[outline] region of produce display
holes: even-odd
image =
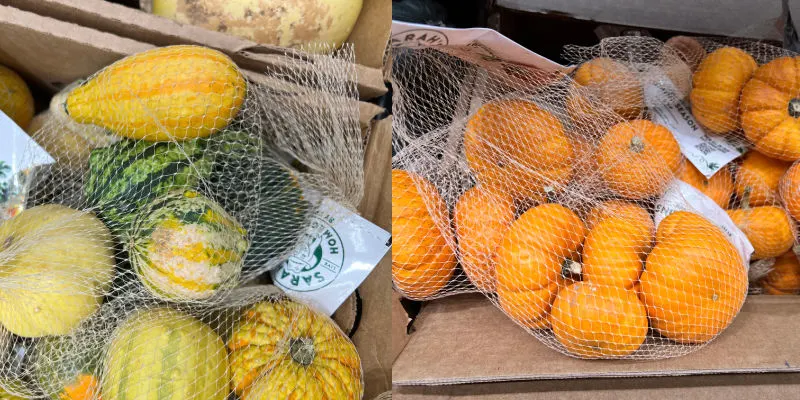
[[[616,37],[590,47],[566,46],[562,56],[573,64],[551,72],[515,65],[513,70],[501,60],[487,60],[469,52],[429,47],[397,47],[393,78],[397,110],[416,110],[414,114],[396,116],[393,191],[394,289],[408,299],[428,300],[464,292],[481,292],[516,324],[556,351],[578,358],[658,359],[679,356],[699,349],[723,333],[734,321],[749,294],[798,294],[797,222],[800,217],[800,177],[795,161],[800,159],[800,147],[793,148],[800,124],[800,96],[796,57],[788,51],[760,43],[684,37],[665,43],[651,37]],[[438,93],[442,87],[454,102],[435,101],[419,93]]]
[[[22,187],[24,201],[15,217],[0,221],[0,390],[0,398],[47,398],[65,400],[173,399],[177,400],[321,398],[360,399],[363,394],[363,371],[354,345],[326,315],[289,299],[275,286],[265,284],[271,270],[282,264],[303,241],[323,199],[353,210],[363,194],[363,144],[354,79],[321,83],[318,74],[347,77],[354,73],[351,52],[318,57],[313,67],[281,72],[281,78],[292,81],[291,89],[280,90],[249,79],[227,55],[209,48],[183,45],[156,48],[126,57],[63,88],[35,118],[30,92],[19,76],[0,67],[0,94],[11,93],[11,98],[0,97],[0,107],[54,159],[46,164],[15,152],[17,172],[30,178],[30,185]],[[311,95],[328,114],[310,114],[308,104],[294,100]],[[309,56],[286,50],[287,63]],[[317,161],[321,151],[335,161]]]

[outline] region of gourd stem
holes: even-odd
[[[308,366],[311,365],[315,357],[315,351],[313,341],[311,338],[307,338],[296,338],[290,339],[289,348],[289,352],[292,360],[304,366]]]
[[[561,274],[564,278],[572,276],[581,276],[582,272],[582,266],[579,262],[569,259],[565,259],[562,264]]]
[[[796,118],[800,117],[800,98],[793,98],[793,99],[789,101],[788,108],[788,112],[791,117]]]
[[[555,197],[556,193],[554,187],[548,185],[543,188],[545,195],[546,201],[550,203],[554,203],[555,201]]]
[[[645,146],[645,142],[641,136],[636,135],[632,137],[629,147],[632,152],[636,153],[640,153],[644,150]]]

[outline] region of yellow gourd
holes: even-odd
[[[227,126],[240,112],[247,90],[247,84],[241,72],[230,58],[218,51],[198,46],[181,45],[154,49],[130,56],[107,67],[91,77],[68,93],[62,106],[64,111],[76,122],[101,126],[123,137],[153,141],[186,140],[209,136]]]
[[[34,102],[33,97],[28,87],[22,78],[14,71],[4,66],[0,65],[0,112],[4,113],[23,129],[26,129],[32,118],[34,113]]]

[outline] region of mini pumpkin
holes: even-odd
[[[779,187],[780,196],[786,209],[795,220],[800,220],[800,164],[793,164],[787,171],[780,180]]]
[[[456,205],[454,212],[454,221],[461,265],[471,282],[480,290],[486,292],[494,292],[496,279],[494,270],[495,256],[505,233],[514,220],[515,209],[512,199],[508,196],[479,185],[470,189],[461,196]]]
[[[791,165],[791,163],[771,158],[755,150],[751,150],[744,156],[741,164],[736,171],[735,186],[735,193],[740,200],[747,198],[747,202],[751,206],[771,205],[776,203],[778,196],[778,188],[780,179]]]
[[[635,221],[636,224],[648,227],[648,231],[654,234],[655,230],[655,226],[651,217],[647,210],[638,204],[622,200],[608,200],[599,204],[590,210],[585,221],[588,229],[592,229],[599,223],[608,218],[615,217]]]
[[[796,254],[792,251],[788,251],[775,259],[775,262],[771,269],[765,277],[761,279],[760,284],[766,294],[777,295],[793,295],[800,294],[800,263]]]
[[[792,248],[794,241],[794,226],[786,212],[782,208],[775,206],[762,206],[758,207],[727,210],[728,216],[747,237],[755,250],[750,259],[755,260],[777,257]]]
[[[392,275],[395,286],[409,299],[424,299],[434,295],[444,288],[455,271],[456,257],[451,244],[452,239],[444,236],[450,232],[443,234],[443,227],[449,227],[449,215],[446,205],[434,186],[419,175],[400,170],[392,170]]]
[[[643,261],[651,247],[653,239],[652,222],[648,217],[648,221],[615,217],[607,218],[594,225],[587,235],[582,252],[582,280],[588,282],[592,282],[603,285],[611,285],[631,289],[642,271]]]
[[[589,358],[610,358],[630,355],[640,348],[647,335],[648,323],[646,310],[634,291],[617,286],[600,285],[588,282],[579,282],[560,290],[554,302],[549,319],[556,339],[573,355]]]
[[[475,174],[479,183],[501,188],[517,200],[541,197],[545,187],[556,187],[567,184],[572,175],[573,151],[570,140],[565,134],[562,124],[553,114],[540,108],[532,102],[521,100],[500,100],[483,105],[468,121],[464,135],[464,146],[467,163]]]
[[[563,269],[571,266],[585,235],[585,225],[574,212],[559,204],[548,203],[531,208],[514,221],[504,237],[497,254],[496,270],[497,278],[497,297],[501,308],[519,324],[532,328],[542,326],[542,321],[549,313],[551,302],[558,289]]]
[[[599,57],[581,64],[575,71],[572,77],[575,85],[580,90],[572,90],[567,100],[567,110],[572,118],[579,121],[587,117],[596,117],[598,112],[593,109],[599,107],[607,107],[624,119],[631,119],[639,117],[644,107],[644,99],[642,86],[637,76],[630,68],[619,62],[607,57]]]
[[[690,97],[692,112],[695,118],[711,133],[721,134],[737,130],[739,126],[739,109],[740,93],[757,68],[757,64],[753,57],[741,50],[733,47],[723,47],[712,52],[703,59],[694,74],[692,81],[693,85]]]
[[[800,68],[796,65],[800,61],[800,57],[783,57],[774,60],[758,68],[744,87],[741,94],[741,124],[746,137],[758,150],[768,156],[786,161],[794,161],[800,159],[800,77]]]
[[[660,194],[679,169],[682,158],[678,144],[671,132],[664,127],[645,120],[635,120],[618,124],[610,128],[600,143],[596,151],[596,162],[606,184],[612,191],[623,197],[636,200],[648,198]]]
[[[679,179],[691,185],[710,198],[723,209],[727,208],[732,194],[734,190],[734,185],[732,175],[726,167],[719,170],[710,178],[706,178],[694,165],[689,162],[684,162],[684,166],[678,176]]]
[[[644,270],[640,278],[640,296],[646,307],[653,328],[665,337],[680,343],[704,343],[715,337],[731,323],[743,304],[748,290],[748,277],[742,257],[720,229],[701,216],[687,211],[676,211],[663,219],[656,233],[656,244],[647,257]]]

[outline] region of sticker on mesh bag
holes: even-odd
[[[486,28],[458,29],[412,23],[392,21],[391,47],[412,47],[471,46],[475,52],[489,58],[533,67],[548,71],[563,71],[565,67],[533,52],[520,45],[496,31]]]
[[[737,249],[746,265],[749,265],[750,257],[754,250],[752,245],[744,234],[729,217],[725,210],[720,207],[710,198],[689,184],[675,178],[667,187],[663,195],[655,204],[654,221],[657,227],[665,217],[677,211],[688,211],[701,215],[720,229]]]
[[[745,143],[734,138],[713,135],[709,135],[699,124],[692,114],[690,106],[687,101],[679,98],[678,90],[669,78],[665,76],[656,83],[645,85],[644,91],[646,103],[651,114],[652,121],[666,127],[672,132],[684,155],[705,177],[709,178],[729,163],[743,154],[748,150]],[[666,103],[664,99],[673,99]]]
[[[312,219],[296,251],[276,269],[272,271],[272,277],[275,284],[285,290],[290,297],[310,302],[318,309],[331,315],[364,280],[386,254],[391,245],[390,234],[358,215],[348,210],[334,201],[326,198]]]
[[[0,147],[0,221],[9,219],[21,212],[25,204],[27,191],[32,181],[34,166],[39,165],[54,163],[54,159],[9,117],[0,110],[0,137],[3,143]]]

